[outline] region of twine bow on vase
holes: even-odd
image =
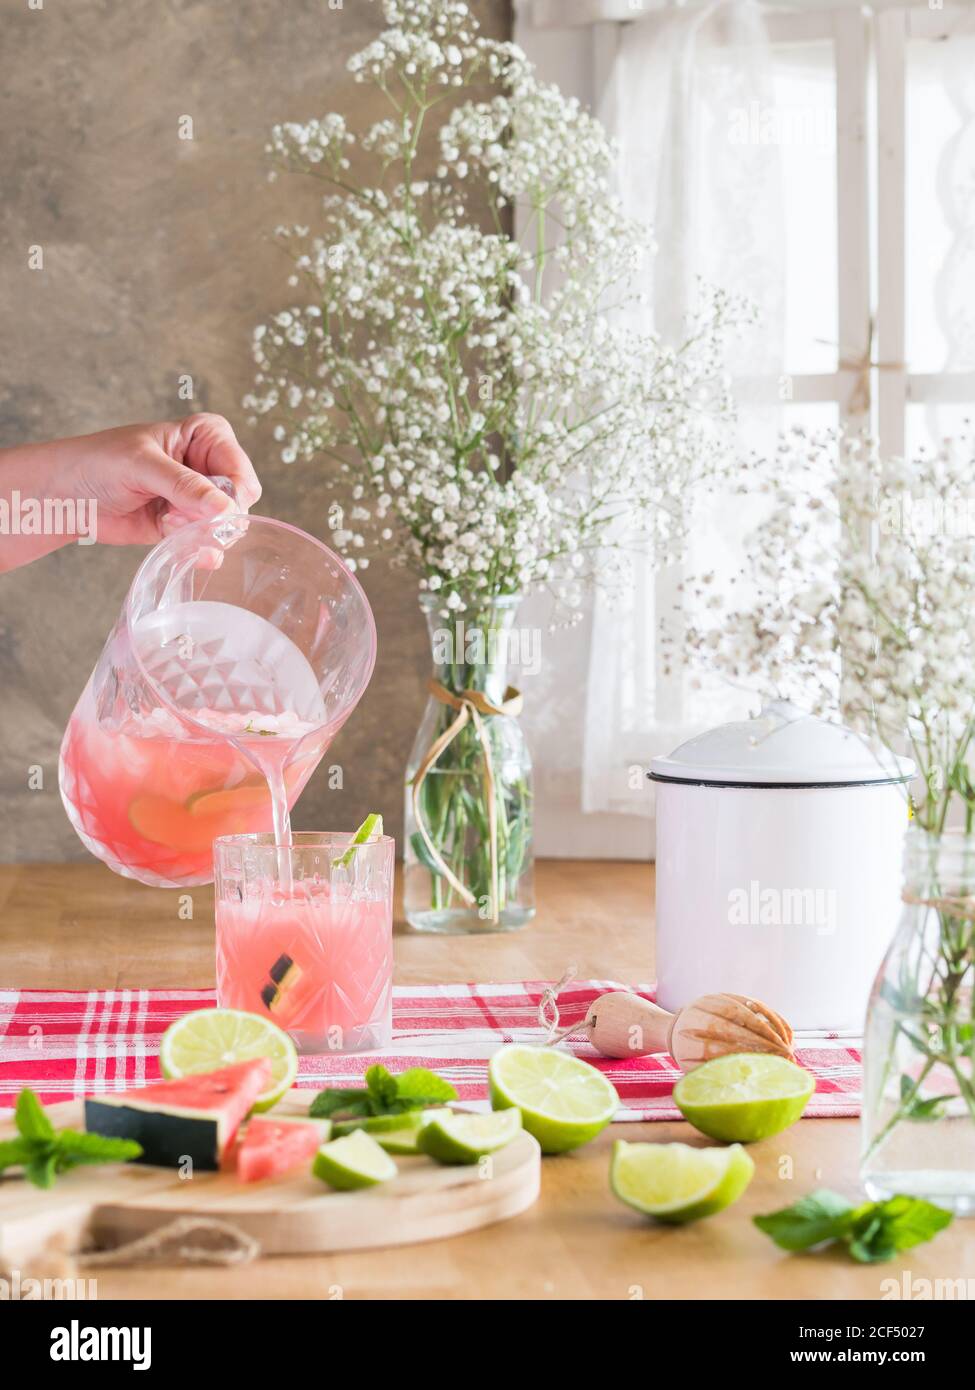
[[[507,687],[501,703],[494,703],[481,690],[465,689],[456,694],[432,677],[428,684],[429,693],[438,701],[456,711],[456,715],[447,728],[433,742],[418,766],[412,780],[412,803],[415,821],[431,861],[468,908],[479,907],[476,897],[448,865],[434,842],[422,811],[421,793],[424,781],[445,751],[468,723],[472,723],[483,753],[485,796],[489,829],[490,866],[489,919],[493,925],[500,921],[500,875],[497,814],[497,783],[486,717],[515,717],[521,713],[524,696],[514,687]]]

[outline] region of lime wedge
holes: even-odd
[[[537,1139],[544,1153],[561,1153],[575,1148],[595,1138],[611,1120],[619,1104],[617,1093],[605,1076],[591,1065],[565,1052],[521,1045],[510,1045],[499,1049],[489,1063],[489,1082],[492,1107],[497,1111],[515,1107],[521,1110],[523,1127]]]
[[[489,1114],[474,1114],[459,1112],[449,1112],[429,1122],[420,1128],[417,1135],[417,1145],[420,1151],[444,1164],[474,1164],[484,1157],[504,1147],[516,1137],[522,1126],[520,1110],[512,1108]]]
[[[685,1223],[716,1213],[738,1200],[750,1182],[755,1168],[754,1162],[739,1143],[727,1148],[696,1148],[680,1143],[660,1144],[617,1141],[614,1146],[610,1175],[611,1190],[620,1200],[638,1211],[668,1223]]]
[[[807,1070],[778,1056],[748,1053],[714,1058],[686,1074],[674,1087],[673,1098],[684,1117],[705,1135],[722,1141],[748,1143],[780,1133],[798,1120],[815,1088],[814,1078]]]
[[[357,1118],[336,1122],[333,1128],[333,1137],[340,1137],[360,1129],[373,1136],[387,1153],[405,1155],[418,1153],[417,1137],[421,1128],[435,1118],[452,1113],[447,1108],[432,1108],[425,1110],[413,1110],[394,1115],[386,1115]]]
[[[349,845],[343,854],[332,860],[332,867],[347,867],[350,862],[357,846],[364,844],[372,838],[381,836],[383,832],[383,823],[382,816],[377,813],[372,813],[367,817],[356,831]]]
[[[401,1113],[357,1117],[335,1122],[333,1126],[334,1137],[341,1137],[360,1129],[375,1135],[387,1132],[408,1129],[419,1129],[424,1111],[414,1110]]]
[[[183,1016],[168,1028],[162,1039],[160,1049],[160,1067],[164,1077],[171,1079],[208,1072],[237,1063],[263,1057],[268,1058],[272,1066],[271,1086],[259,1097],[254,1109],[259,1112],[269,1110],[293,1086],[298,1070],[298,1055],[292,1039],[271,1021],[250,1012],[226,1008],[199,1009]]]
[[[313,1174],[334,1188],[341,1190],[354,1190],[378,1184],[396,1176],[398,1170],[393,1160],[370,1135],[360,1130],[321,1146],[313,1163]]]

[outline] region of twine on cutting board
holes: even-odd
[[[260,1255],[260,1243],[232,1223],[212,1218],[183,1216],[142,1236],[110,1249],[79,1253],[77,1259],[84,1265],[105,1268],[116,1268],[147,1264],[213,1265],[226,1267],[248,1264]]]

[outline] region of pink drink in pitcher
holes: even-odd
[[[375,626],[364,592],[340,560],[315,539],[287,525],[261,517],[232,516],[186,526],[153,549],[136,575],[119,619],[69,721],[61,750],[60,787],[68,816],[86,847],[117,872],[155,886],[191,886],[213,878],[212,843],[218,836],[274,830],[278,843],[288,843],[290,809],[367,685],[375,659]]]
[[[95,841],[115,871],[160,885],[189,885],[207,882],[212,878],[212,844],[218,836],[271,830],[275,824],[271,787],[282,780],[288,811],[296,800],[325,750],[320,735],[301,747],[306,732],[297,720],[276,719],[273,733],[267,729],[268,718],[255,712],[196,711],[199,729],[191,729],[161,708],[144,717],[134,713],[107,730],[95,717],[89,701],[82,701],[71,717],[62,749],[62,781],[73,789],[72,819],[85,841]]]
[[[389,1045],[391,1034],[393,840],[384,835],[354,848],[348,865],[341,862],[351,835],[296,832],[284,847],[271,834],[222,838],[214,847],[218,1005],[264,1014],[289,1032],[303,1052],[374,1050]]]

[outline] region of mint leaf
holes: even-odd
[[[881,1202],[868,1202],[854,1208],[843,1196],[821,1189],[778,1212],[753,1218],[754,1224],[782,1248],[791,1251],[801,1251],[838,1239],[846,1244],[853,1259],[863,1263],[882,1262],[907,1249],[931,1239],[953,1221],[951,1213],[924,1200],[901,1194]]]
[[[314,1118],[328,1118],[339,1115],[355,1118],[372,1114],[369,1093],[363,1089],[326,1088],[316,1095],[309,1108],[309,1117]]]
[[[55,1130],[33,1090],[25,1088],[20,1093],[16,1103],[15,1120],[18,1131],[24,1139],[53,1140]]]
[[[56,1152],[57,1168],[59,1172],[80,1165],[108,1162],[125,1162],[139,1157],[144,1150],[138,1142],[126,1139],[107,1137],[93,1133],[66,1130],[58,1132],[56,1142]]]
[[[856,1209],[844,1197],[828,1190],[819,1190],[776,1212],[753,1217],[754,1224],[774,1241],[782,1249],[796,1251],[806,1250],[827,1241],[843,1237],[849,1229]]]
[[[38,1188],[48,1189],[53,1187],[57,1171],[56,1160],[56,1153],[52,1145],[47,1151],[41,1151],[25,1165],[25,1177]]]
[[[377,1064],[368,1068],[365,1074],[365,1080],[373,1107],[373,1114],[388,1113],[395,1105],[398,1092],[396,1079],[384,1066]]]
[[[27,1088],[18,1095],[15,1117],[21,1138],[0,1142],[0,1171],[9,1166],[23,1166],[25,1178],[36,1186],[46,1189],[52,1187],[58,1173],[82,1164],[124,1161],[140,1156],[143,1150],[137,1142],[66,1129],[57,1133],[35,1094]]]
[[[0,1173],[7,1167],[26,1165],[34,1155],[35,1149],[35,1141],[22,1138],[12,1139],[13,1140],[0,1141]]]
[[[434,1072],[425,1068],[416,1067],[409,1069],[395,1076],[397,1099],[402,1102],[408,1102],[410,1108],[420,1108],[427,1105],[439,1104],[457,1099],[457,1093],[453,1085]]]
[[[857,1260],[864,1263],[882,1262],[903,1251],[929,1240],[950,1224],[953,1218],[950,1212],[922,1199],[900,1194],[882,1202],[866,1203],[854,1212],[854,1223],[850,1238],[850,1253]]]
[[[354,1118],[384,1115],[394,1115],[431,1106],[437,1106],[457,1099],[457,1092],[451,1084],[436,1073],[425,1068],[411,1068],[397,1075],[391,1074],[386,1067],[376,1063],[365,1072],[366,1087],[349,1089],[327,1088],[316,1096],[308,1110],[312,1118]]]

